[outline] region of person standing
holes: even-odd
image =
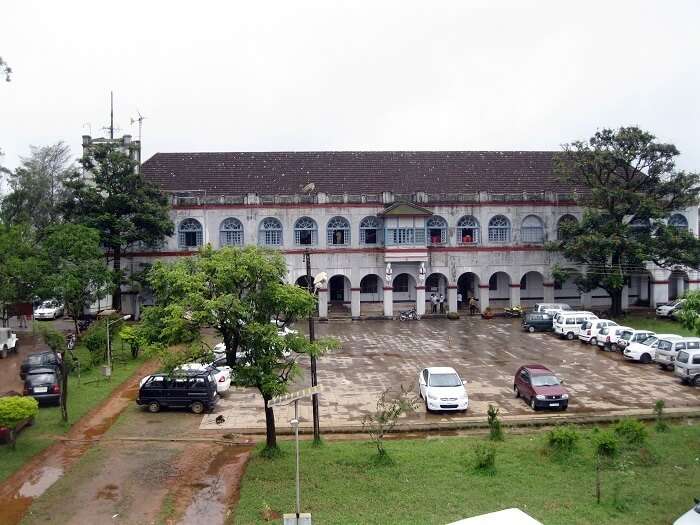
[[[444,295],[442,294],[440,294],[439,300],[440,310],[440,314],[444,314],[445,313],[444,304]]]
[[[475,314],[476,310],[476,301],[474,297],[472,295],[469,299],[469,307],[470,315],[472,316]]]
[[[437,298],[435,294],[433,294],[435,293],[431,294],[431,313],[435,314],[437,311]]]

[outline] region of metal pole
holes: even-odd
[[[110,325],[109,321],[106,322],[107,334],[107,366],[108,380],[112,381],[111,380],[111,357],[110,334]]]
[[[320,430],[319,413],[318,394],[314,393],[312,396],[312,407],[313,421],[314,441],[316,442],[320,441]],[[307,284],[309,293],[314,294],[313,281],[311,274],[311,262],[308,248],[305,252]],[[317,386],[317,367],[316,358],[313,354],[311,357],[311,386]],[[314,316],[313,313],[309,316],[309,341],[313,343],[315,340],[315,335]]]
[[[299,440],[299,428],[298,405],[298,400],[295,400],[294,404],[295,420],[296,421],[295,428],[296,454],[296,510],[297,522],[299,519],[301,509],[300,498],[300,463]]]

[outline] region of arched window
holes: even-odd
[[[404,273],[399,275],[394,279],[392,284],[393,288],[393,292],[401,293],[405,293],[409,291],[409,275]]]
[[[220,224],[220,246],[239,246],[243,245],[243,227],[241,222],[235,218],[227,218]]]
[[[317,245],[317,226],[315,221],[308,217],[301,217],[296,221],[294,226],[295,236],[295,245]]]
[[[345,246],[350,244],[350,224],[344,217],[336,216],[329,221],[327,227],[327,242],[329,246]]]
[[[376,216],[367,216],[360,223],[360,244],[375,245],[380,244],[381,222]]]
[[[632,235],[638,237],[643,237],[651,232],[651,221],[648,219],[634,217],[630,222],[629,225]]]
[[[489,242],[498,243],[503,243],[510,242],[511,237],[510,232],[511,234],[510,221],[505,216],[497,215],[492,218],[489,222],[488,229],[488,238]]]
[[[267,217],[261,221],[259,231],[259,244],[266,246],[278,246],[282,245],[282,224],[277,218]]]
[[[688,222],[685,216],[681,214],[675,214],[670,217],[668,221],[668,225],[676,228],[681,229],[688,230]]]
[[[203,229],[201,223],[195,219],[191,218],[187,218],[180,222],[178,229],[178,240],[180,248],[195,248],[201,246],[203,243]]]
[[[464,216],[457,222],[457,236],[459,244],[477,244],[480,239],[480,231],[479,224],[476,218],[472,216]]]
[[[542,220],[538,217],[534,215],[528,215],[523,221],[521,227],[521,241],[525,243],[544,243],[544,226]]]
[[[426,224],[428,236],[428,240],[431,245],[443,244],[447,242],[447,221],[440,216],[434,215],[427,220]]]
[[[561,216],[557,223],[557,240],[564,240],[569,237],[564,231],[569,225],[573,225],[578,222],[576,218],[571,214],[568,214]]]

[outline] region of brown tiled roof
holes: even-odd
[[[248,193],[269,194],[298,194],[306,184],[314,182],[316,191],[332,194],[346,193],[350,194],[377,193],[384,191],[403,193],[422,191],[433,193],[471,193],[482,191],[501,193],[536,192],[544,191],[569,192],[573,190],[571,184],[563,183],[553,171],[553,158],[556,152],[534,151],[382,151],[328,152],[259,152],[157,153],[142,165],[144,176],[168,192],[203,190],[210,194],[239,195]]]

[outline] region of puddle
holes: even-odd
[[[55,467],[45,466],[33,472],[20,488],[18,492],[19,497],[30,498],[35,498],[41,495],[55,482],[60,478],[63,473],[63,469]]]

